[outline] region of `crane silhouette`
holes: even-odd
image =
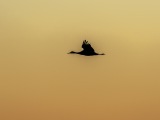
[[[88,42],[89,41],[84,40],[82,44],[82,46],[83,50],[79,52],[76,52],[72,51],[67,54],[78,54],[87,56],[100,55],[106,55],[104,53],[102,54],[96,53],[94,49],[92,47]]]

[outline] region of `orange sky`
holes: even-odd
[[[159,73],[160,69],[160,6],[160,1],[156,0],[136,0],[132,1],[122,0],[108,0],[81,0],[77,1],[73,0],[52,0],[30,0],[26,1],[14,0],[0,0],[0,120],[160,120],[159,112],[160,106],[160,77]],[[65,54],[71,51],[80,51],[82,42],[86,38],[97,52],[107,54],[104,56],[86,57],[82,56]]]

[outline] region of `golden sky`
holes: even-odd
[[[160,0],[134,0],[130,1],[126,0],[0,0],[0,120],[160,120],[160,116],[159,112],[160,108],[160,43]],[[82,42],[85,38],[88,40],[97,52],[107,54],[103,56],[88,57],[75,55],[68,55],[67,53],[73,50],[80,51]]]

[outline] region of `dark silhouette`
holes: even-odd
[[[95,51],[92,47],[88,42],[89,41],[84,40],[82,44],[82,46],[83,50],[80,52],[76,52],[72,51],[69,53],[67,54],[78,54],[87,56],[100,55],[106,55],[103,53],[104,54],[99,54],[95,52]]]

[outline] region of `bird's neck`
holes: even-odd
[[[71,51],[70,54],[78,54],[80,52]]]

